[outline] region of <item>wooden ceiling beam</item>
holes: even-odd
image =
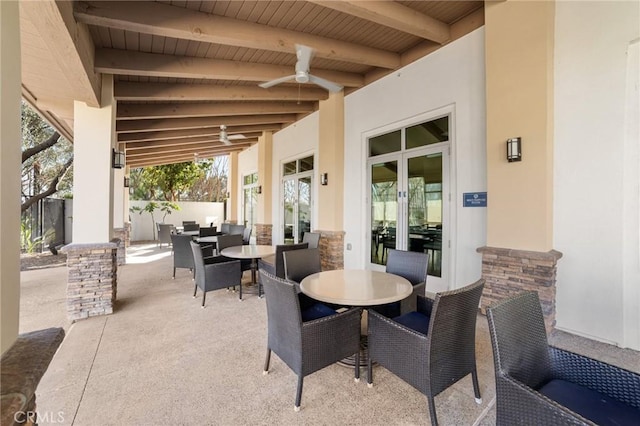
[[[142,150],[127,151],[126,156],[131,159],[142,158],[149,156],[159,156],[167,154],[186,153],[191,153],[192,156],[195,153],[200,154],[200,151],[206,152],[217,149],[222,149],[229,146],[217,141],[210,141],[206,143],[178,145],[149,148]],[[238,141],[234,141],[231,146],[243,148],[246,148],[257,142],[257,138]]]
[[[166,118],[205,117],[223,116],[269,114],[298,113],[308,113],[316,110],[314,103],[308,102],[301,103],[293,102],[268,102],[230,102],[208,103],[146,104],[140,104],[118,103],[116,120],[132,120]]]
[[[178,155],[180,156],[175,156],[158,159],[155,158],[132,162],[131,164],[126,164],[131,168],[139,168],[146,167],[180,163],[193,161],[193,155],[190,159],[188,156]],[[232,152],[242,151],[241,150],[230,146],[228,150],[209,153],[205,155],[201,155],[200,158],[207,159],[229,155]]]
[[[397,2],[389,1],[380,1],[344,0],[340,1],[332,0],[308,0],[311,2],[344,13],[382,25],[429,40],[433,41],[440,44],[446,43],[451,38],[449,25],[424,14],[418,12]]]
[[[254,63],[207,58],[179,56],[151,53],[135,52],[124,50],[100,48],[95,51],[95,70],[99,72],[117,75],[130,75],[156,77],[187,78],[218,80],[240,80],[264,82],[294,74],[294,67],[290,66]],[[313,74],[347,87],[363,87],[363,76],[359,74],[313,68]]]
[[[180,146],[191,146],[198,144],[206,143],[210,144],[214,142],[217,144],[223,144],[219,141],[219,137],[217,136],[207,136],[178,139],[160,140],[155,140],[139,142],[129,142],[125,144],[124,143],[127,154],[132,153],[135,151],[144,150],[150,148]],[[247,140],[253,141],[255,142],[262,133],[248,133],[244,139],[238,139],[232,140],[232,143],[240,143]]]
[[[390,69],[397,69],[400,65],[400,58],[396,53],[348,42],[332,39],[311,34],[228,18],[154,2],[128,2],[78,2],[75,12],[75,17],[79,22],[105,27],[117,28],[122,30],[203,42],[295,54],[295,44],[303,44],[314,48],[317,57]]]
[[[68,80],[72,82],[73,93],[69,93],[69,98],[85,102],[92,107],[100,107],[102,81],[101,77],[94,69],[94,44],[86,24],[75,22],[73,11],[73,2],[48,0],[34,2],[24,1],[20,2],[20,15],[29,20],[38,31],[42,39],[57,60],[59,66]]]
[[[246,148],[246,147],[232,145],[219,148],[205,150],[201,150],[197,152],[174,153],[160,154],[155,154],[144,157],[138,157],[131,160],[132,161],[127,160],[127,165],[132,168],[139,167],[143,165],[156,164],[156,165],[163,164],[185,162],[193,161],[195,156],[194,154],[198,154],[198,158],[211,158],[215,156],[227,155],[229,152],[240,151]]]
[[[204,128],[218,128],[222,125],[232,126],[239,125],[274,124],[292,123],[297,121],[297,114],[267,114],[263,115],[241,116],[204,117],[186,118],[152,119],[153,120],[122,120],[116,121],[116,133],[134,133],[156,131],[193,129]]]
[[[257,101],[261,100],[282,101],[316,101],[328,99],[328,91],[306,85],[303,88],[296,86],[281,86],[264,89],[257,86],[227,86],[204,84],[196,84],[142,83],[117,81],[115,85],[114,92],[115,98],[120,101],[241,101]]]
[[[125,143],[142,142],[152,140],[167,140],[187,138],[192,137],[219,136],[220,131],[219,127],[202,128],[181,130],[174,130],[150,132],[128,133],[121,133],[118,137],[118,142]],[[234,126],[227,126],[227,134],[248,134],[256,132],[271,131],[275,131],[280,130],[282,126],[278,124],[264,124],[260,125]]]

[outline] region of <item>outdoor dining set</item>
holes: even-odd
[[[470,374],[476,403],[482,404],[476,364],[476,321],[484,284],[483,278],[458,289],[432,294],[426,293],[429,253],[388,249],[385,271],[359,270],[322,270],[318,233],[306,232],[301,243],[272,246],[250,244],[244,226],[226,225],[220,231],[199,229],[197,233],[185,224],[181,234],[170,232],[174,263],[173,278],[177,268],[189,268],[195,283],[194,298],[200,288],[204,307],[207,292],[220,289],[239,289],[239,299],[243,298],[242,272],[252,271],[250,287],[260,297],[265,296],[267,313],[267,349],[263,372],[268,373],[273,352],[298,376],[294,410],[300,410],[304,377],[335,363],[350,366],[358,382],[362,366],[366,369],[368,387],[373,386],[375,365],[387,369],[425,395],[432,425],[438,424],[434,397]],[[608,364],[549,346],[537,292],[524,292],[505,299],[487,309],[496,376],[496,424],[595,424],[640,425],[640,375]]]

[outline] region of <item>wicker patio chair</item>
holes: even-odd
[[[188,235],[171,234],[171,238],[173,250],[173,279],[175,279],[176,268],[188,268],[193,274],[194,279],[195,277],[195,273],[193,259],[193,255],[191,251],[190,244],[192,237]]]
[[[416,310],[416,301],[418,295],[424,296],[425,294],[429,256],[425,253],[399,250],[393,249],[388,249],[387,254],[386,272],[401,276],[410,281],[413,286],[412,294],[404,300],[384,305],[373,307],[374,310],[390,318],[393,318]]]
[[[267,272],[279,278],[285,278],[284,261],[283,253],[287,251],[306,249],[308,248],[308,243],[300,243],[298,244],[287,244],[277,245],[274,255],[263,258],[258,261],[258,268],[263,269]]]
[[[308,243],[308,248],[313,249],[314,249],[318,248],[321,235],[320,233],[310,232],[304,232],[302,242],[304,243]]]
[[[309,248],[283,252],[284,273],[286,281],[287,280],[298,284],[307,276],[321,271],[321,261],[319,249],[315,248]]]
[[[239,260],[229,260],[220,256],[213,258],[213,261],[209,260],[206,265],[200,247],[198,243],[190,242],[190,247],[193,254],[195,269],[195,286],[193,298],[195,298],[199,287],[203,292],[202,301],[202,309],[205,306],[206,292],[238,285],[240,287],[242,277],[241,264]]]
[[[494,357],[496,383],[497,425],[523,424],[528,425],[592,425],[597,424],[640,425],[640,375],[602,362],[548,345],[542,311],[537,292],[528,291],[496,303],[486,309]]]
[[[354,356],[359,361],[360,345],[360,325],[362,308],[353,308],[339,314],[320,303],[303,311],[300,306],[299,298],[293,284],[260,270],[260,279],[264,286],[267,307],[268,331],[267,353],[264,368],[264,374],[268,374],[272,350],[298,377],[298,381],[294,409],[299,412],[304,377],[328,366],[348,356]],[[359,362],[355,362],[355,379],[359,382]]]
[[[246,227],[243,232],[243,245],[249,245],[252,231],[251,227]]]
[[[171,235],[176,230],[172,224],[158,224],[158,244],[161,248],[163,243],[168,245],[172,243],[171,239]]]
[[[376,362],[413,386],[427,397],[432,426],[437,424],[434,397],[467,375],[471,373],[476,402],[481,403],[481,398],[478,381],[475,354],[475,336],[478,307],[484,284],[484,279],[462,288],[437,294],[434,300],[421,296],[417,296],[417,310],[393,319],[388,318],[372,310],[369,311],[368,320],[368,385],[373,386],[372,363]]]
[[[200,227],[200,225],[196,223],[184,223],[183,221],[183,231],[187,232],[190,231],[199,231]]]
[[[237,260],[230,258],[226,257],[220,254],[224,249],[228,247],[239,246],[243,245],[242,239],[242,235],[234,234],[228,234],[226,235],[219,235],[217,238],[217,251],[220,257],[227,260]],[[246,271],[251,270],[251,259],[240,259],[242,272]],[[242,301],[242,287],[240,284],[239,289],[239,297]],[[233,288],[234,292],[236,288],[234,284]]]
[[[229,234],[229,232],[231,224],[227,223],[222,223],[221,226],[220,230],[222,234]]]

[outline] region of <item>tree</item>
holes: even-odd
[[[199,164],[191,162],[172,164],[143,168],[141,174],[141,178],[145,185],[149,190],[150,199],[157,199],[161,197],[168,201],[178,201],[180,193],[184,192],[205,174],[204,168]]]
[[[228,156],[214,157],[211,161],[206,161],[205,175],[199,179],[191,186],[186,194],[189,200],[200,201],[221,202],[226,198],[228,177]]]
[[[130,170],[131,200],[160,200],[175,201],[182,200],[197,201],[220,202],[226,198],[227,188],[228,156],[221,156],[212,160],[175,164],[134,169]]]
[[[47,123],[23,101],[21,109],[22,121],[22,199],[21,208],[23,212],[40,200],[58,192],[69,193],[72,182],[71,173],[68,173],[73,163],[73,149],[71,144]]]

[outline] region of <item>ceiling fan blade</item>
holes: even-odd
[[[295,79],[295,75],[292,75],[288,76],[279,78],[263,83],[259,84],[259,87],[265,88],[269,88],[278,84],[289,81],[289,80],[293,80]]]
[[[338,92],[343,89],[343,86],[325,79],[309,74],[309,82],[313,83],[331,92]]]
[[[309,73],[311,59],[313,58],[314,53],[314,49],[308,46],[297,44],[295,45],[296,53],[298,61],[296,65],[296,71],[300,70]]]
[[[235,135],[230,135],[226,138],[229,140],[235,140],[244,139],[248,138],[245,135],[241,134],[233,134]]]

